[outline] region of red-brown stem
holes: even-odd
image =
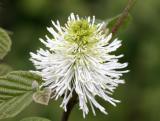
[[[125,8],[120,16],[113,27],[112,27],[111,31],[113,35],[116,33],[123,23],[127,17],[129,13],[129,12],[133,6],[136,0],[128,0],[128,2]]]

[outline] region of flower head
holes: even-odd
[[[49,49],[41,49],[37,51],[37,54],[31,53],[31,60],[35,66],[38,71],[35,71],[42,76],[45,81],[40,87],[48,87],[52,90],[53,98],[57,99],[63,96],[63,100],[61,106],[66,112],[67,108],[67,105],[72,96],[74,91],[78,96],[80,109],[83,111],[83,116],[85,116],[89,111],[87,104],[89,103],[94,114],[96,113],[94,108],[98,108],[102,112],[106,114],[105,108],[96,101],[95,96],[101,97],[101,98],[115,106],[119,101],[114,99],[110,96],[114,91],[119,84],[125,82],[119,78],[123,75],[122,74],[128,72],[120,70],[127,66],[127,63],[121,63],[117,60],[123,56],[123,55],[116,56],[111,53],[121,46],[121,40],[115,39],[111,42],[112,34],[108,34],[104,33],[102,29],[104,25],[104,22],[97,24],[95,22],[95,17],[91,18],[80,18],[79,16],[72,13],[69,17],[67,22],[63,28],[58,21],[56,22],[52,22],[54,27],[47,28],[52,35],[52,39],[46,36],[46,40],[40,39],[40,41]]]

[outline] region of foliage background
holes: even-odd
[[[131,22],[127,28],[118,33],[119,38],[123,40],[123,47],[119,49],[118,53],[124,53],[125,57],[121,61],[123,62],[128,61],[131,72],[125,75],[126,83],[125,85],[121,85],[116,91],[114,97],[122,101],[116,108],[103,101],[99,100],[107,109],[109,114],[108,116],[104,115],[97,111],[97,115],[95,118],[90,111],[90,113],[85,120],[88,121],[159,121],[160,119],[160,49],[160,4],[160,0],[137,0],[137,2],[133,9],[131,13],[133,17]],[[81,16],[90,16],[94,15],[100,19],[106,19],[114,16],[120,13],[123,9],[127,2],[127,0],[0,0],[0,26],[12,32],[11,38],[13,42],[12,50],[5,59],[5,62],[9,63],[15,70],[30,70],[34,68],[29,60],[28,61],[30,51],[34,51],[42,45],[38,39],[39,37],[43,37],[47,32],[46,27],[51,25],[51,20],[58,20],[63,24],[67,19],[68,15],[72,12],[79,14]],[[45,106],[34,103],[22,112],[16,117],[12,119],[2,120],[5,121],[18,121],[24,117],[31,116],[40,116],[48,118],[54,121],[60,120],[61,111],[63,110],[59,108],[60,100],[58,101],[51,101],[49,106]],[[84,121],[81,111],[80,112],[77,105],[71,115],[70,121]]]

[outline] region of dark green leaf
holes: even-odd
[[[10,50],[11,46],[11,40],[8,34],[4,29],[0,28],[0,59],[3,59],[7,54]]]

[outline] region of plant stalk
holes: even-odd
[[[64,111],[62,115],[61,121],[68,121],[70,115],[72,110],[76,104],[77,102],[77,94],[75,93],[74,92],[73,96],[69,101],[67,105],[67,111],[66,112]]]
[[[114,36],[115,32],[116,34],[118,30],[121,26],[122,24],[123,26],[123,23],[129,14],[129,13],[131,9],[134,5],[136,1],[137,0],[128,0],[128,2],[121,15],[116,22],[114,26],[113,26],[111,31]]]

